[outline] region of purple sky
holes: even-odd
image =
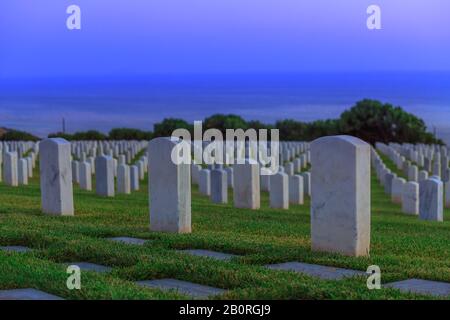
[[[450,0],[209,0],[1,0],[0,5],[0,76],[4,78],[79,75],[174,73],[255,72],[298,71],[423,70],[450,70]],[[65,26],[66,7],[71,4],[79,4],[82,10],[82,31],[68,31]],[[382,31],[369,31],[366,27],[366,9],[372,3],[382,7]]]
[[[89,128],[98,128],[105,131],[114,126],[137,126],[150,129],[152,123],[159,121],[165,116],[184,117],[189,110],[191,117],[201,118],[217,112],[233,112],[270,122],[284,117],[292,117],[298,120],[308,120],[338,115],[355,102],[354,97],[378,98],[386,102],[399,103],[408,111],[414,112],[425,119],[428,124],[447,128],[450,142],[449,94],[449,73],[434,78],[413,91],[404,80],[390,84],[372,79],[371,85],[362,89],[361,83],[332,92],[321,83],[314,86],[321,92],[304,92],[313,97],[314,103],[308,104],[295,101],[295,107],[270,104],[264,114],[258,104],[226,105],[227,97],[232,97],[236,88],[225,88],[213,98],[206,97],[203,91],[199,98],[203,104],[198,104],[196,100],[183,102],[186,96],[180,95],[183,105],[173,104],[173,100],[162,98],[155,102],[143,101],[140,107],[117,99],[117,90],[110,88],[106,95],[118,105],[114,113],[104,98],[94,90],[97,100],[73,90],[66,92],[65,101],[53,100],[53,95],[62,95],[51,84],[46,92],[35,87],[30,94],[23,84],[32,78],[32,83],[46,83],[40,78],[57,77],[57,83],[70,87],[70,81],[77,76],[89,78],[108,76],[117,78],[166,73],[176,74],[193,73],[292,73],[405,71],[450,71],[450,0],[444,0],[0,0],[0,125],[32,131],[43,135],[58,128],[61,117],[69,117],[72,131]],[[66,27],[66,8],[74,3],[82,8],[82,31],[69,31]],[[371,31],[366,28],[367,7],[373,3],[382,8],[382,30]],[[336,88],[345,83],[339,80],[330,87]],[[266,95],[265,88],[251,95]],[[383,95],[376,87],[384,84]],[[326,104],[322,102],[325,95],[331,102]],[[234,101],[247,101],[239,95]],[[294,88],[291,94],[302,97]],[[76,105],[77,97],[85,102]],[[85,103],[86,97],[92,105]],[[14,90],[9,89],[13,82]]]

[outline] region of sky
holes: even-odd
[[[195,0],[1,0],[0,6],[0,78],[11,78],[169,73],[243,73],[266,72],[419,70],[450,70],[450,0]],[[82,29],[69,31],[66,27],[66,8],[73,4],[79,5],[82,13]],[[370,30],[366,27],[367,7],[372,4],[378,4],[382,11],[382,30]]]
[[[361,97],[380,98],[386,102],[399,103],[407,110],[424,118],[430,126],[445,127],[450,141],[450,0],[62,0],[0,0],[0,125],[30,131],[42,136],[60,128],[60,118],[67,117],[72,131],[97,128],[105,132],[110,128],[118,126],[134,126],[146,128],[168,116],[200,119],[217,112],[232,112],[269,122],[291,117],[303,121],[337,116]],[[179,88],[179,84],[190,81],[186,74],[214,75],[223,74],[239,75],[244,74],[324,74],[323,79],[328,80],[328,73],[350,73],[373,74],[390,72],[403,73],[398,79],[409,78],[407,73],[416,73],[411,83],[417,88],[408,90],[408,81],[394,81],[388,76],[378,78],[392,81],[387,84],[375,77],[362,89],[360,81],[352,82],[352,88],[339,79],[331,84],[314,82],[315,87],[304,86],[308,79],[289,91],[278,104],[273,100],[278,96],[268,96],[267,83],[247,88],[222,87],[223,83],[212,84],[215,94],[199,92],[201,87]],[[164,92],[158,92],[158,83],[152,91],[140,85],[141,91],[132,90],[134,101],[126,100],[120,86],[95,86],[97,79],[137,79],[156,75],[170,76],[176,80],[176,89],[164,87]],[[381,8],[381,30],[368,30],[366,23],[368,6],[374,4]],[[66,9],[73,4],[81,7],[81,30],[68,30]],[[420,72],[430,73],[419,82],[415,80]],[[79,86],[72,86],[72,82],[88,84],[78,91]],[[266,102],[265,111],[258,107],[258,101]],[[147,94],[145,99],[140,99],[143,92]],[[311,98],[315,103],[303,102]],[[248,95],[237,96],[238,91]]]

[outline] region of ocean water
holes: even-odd
[[[450,143],[450,73],[435,72],[431,73],[392,72],[388,73],[339,73],[220,75],[158,75],[143,77],[50,79],[0,80],[0,126],[22,129],[41,136],[61,130],[62,118],[65,118],[68,131],[95,129],[106,132],[114,127],[134,127],[149,130],[153,130],[153,124],[167,117],[183,118],[189,121],[199,120],[216,113],[231,113],[240,115],[248,120],[254,119],[269,123],[288,118],[304,121],[337,117],[357,101],[365,98],[376,99],[398,105],[424,119],[431,131],[436,130],[437,134]]]

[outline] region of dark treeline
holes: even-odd
[[[23,131],[11,129],[4,128],[0,128],[0,141],[36,141],[40,140],[39,138],[29,133]]]
[[[358,102],[353,107],[342,113],[338,119],[319,120],[310,122],[304,122],[288,119],[278,121],[274,124],[267,124],[257,121],[247,121],[238,115],[228,114],[215,114],[203,120],[203,130],[214,128],[220,130],[224,135],[226,129],[279,129],[280,139],[286,141],[298,140],[303,141],[311,141],[321,136],[330,135],[346,134],[358,137],[369,143],[383,142],[443,144],[442,140],[436,138],[433,134],[429,133],[423,120],[399,107],[373,100],[366,99]],[[175,129],[182,128],[188,129],[193,135],[193,125],[182,119],[168,118],[159,123],[155,124],[153,132],[127,128],[116,128],[106,134],[93,130],[71,134],[55,133],[48,137],[62,137],[68,140],[149,140],[156,137],[170,136]],[[3,140],[34,140],[32,139],[20,139],[20,135],[9,134],[8,138],[0,137]]]

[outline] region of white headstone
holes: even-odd
[[[391,197],[391,201],[394,203],[401,204],[402,202],[403,188],[406,181],[404,178],[395,177],[392,181]]]
[[[419,184],[416,182],[408,182],[403,185],[402,198],[402,212],[413,215],[418,215],[419,211]]]
[[[140,179],[139,173],[139,169],[137,165],[132,165],[130,168],[130,175],[131,191],[138,191],[140,187],[139,183]]]
[[[311,177],[311,234],[312,250],[319,251],[334,252],[352,256],[369,256],[370,240],[370,217],[371,213],[370,190],[371,179],[370,170],[370,145],[360,139],[350,136],[330,136],[317,139],[311,143],[311,162],[312,166]]]
[[[211,194],[211,183],[210,170],[208,169],[201,169],[199,173],[199,190],[200,194],[207,196],[210,196]]]
[[[237,164],[233,167],[234,173],[234,190],[233,188],[234,206],[237,208],[260,209],[260,171],[259,164],[251,162],[247,159],[245,164]]]
[[[221,203],[226,204],[228,201],[228,192],[227,173],[225,170],[219,169],[215,169],[210,172],[211,186],[211,201],[214,203]]]
[[[112,157],[108,156],[99,156],[95,159],[96,183],[96,191],[97,195],[109,197],[114,197],[115,193],[114,167],[114,162]]]
[[[278,172],[270,177],[270,207],[272,208],[285,209],[289,209],[289,177],[286,173]]]
[[[172,161],[172,155],[173,148],[181,141],[173,138],[157,138],[150,141],[148,148],[148,161],[150,204],[150,230],[155,231],[182,233],[191,233],[191,176],[189,164],[177,164]]]
[[[21,185],[28,185],[28,161],[25,159],[23,158],[19,160],[18,165],[18,183]]]
[[[4,155],[3,163],[4,179],[5,184],[9,186],[18,186],[18,156],[16,152],[6,152]]]
[[[289,177],[289,203],[298,205],[304,203],[304,197],[303,188],[304,186],[303,177],[299,175],[294,175]]]
[[[90,163],[86,162],[82,162],[80,165],[79,172],[79,180],[80,188],[83,190],[91,191],[92,189],[92,171]]]
[[[443,221],[443,184],[441,180],[434,176],[425,181],[420,182],[419,189],[420,198],[419,205],[419,218],[422,220]]]
[[[54,215],[74,215],[73,197],[72,176],[71,163],[70,159],[71,153],[71,147],[70,143],[63,139],[59,138],[46,139],[40,142],[40,182],[42,209],[44,213]]]
[[[129,166],[125,164],[121,164],[118,166],[117,181],[117,193],[120,194],[130,194],[131,192],[130,170]]]

